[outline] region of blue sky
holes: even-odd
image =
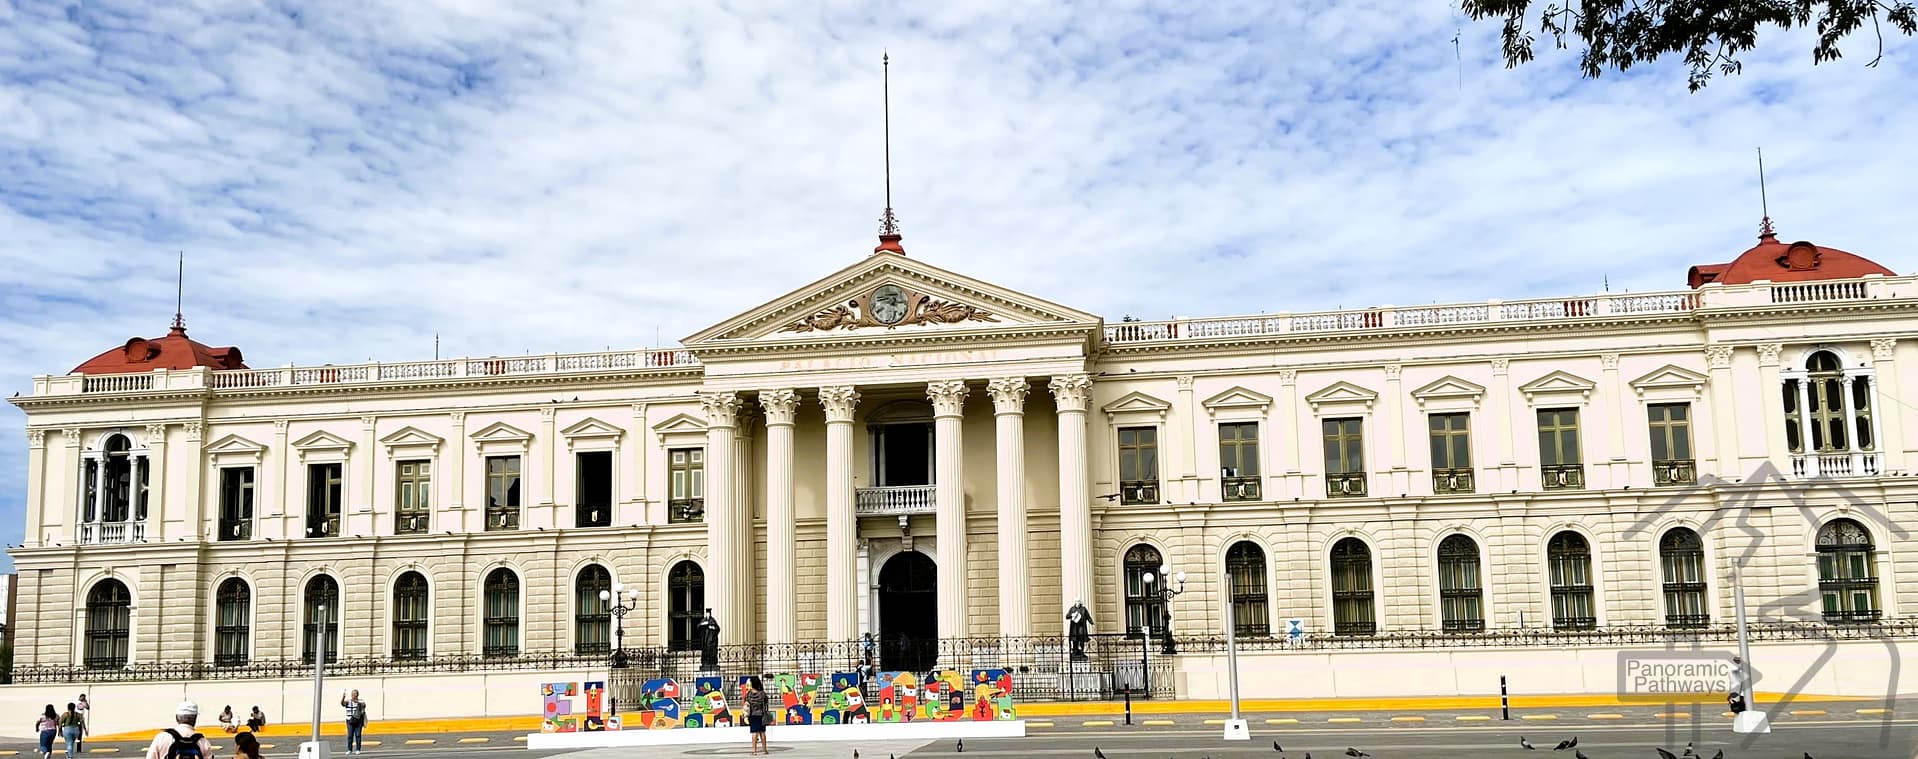
[[[1676,62],[1580,80],[1573,51],[1541,45],[1539,62],[1509,71],[1498,56],[1497,23],[1471,24],[1444,2],[1124,3],[825,4],[779,10],[762,3],[672,3],[637,13],[624,3],[339,2],[3,4],[0,14],[0,392],[29,391],[31,375],[60,373],[133,335],[162,335],[172,312],[174,255],[188,253],[187,320],[197,340],[242,347],[252,366],[430,358],[436,332],[447,356],[588,350],[667,343],[866,255],[882,200],[878,55],[893,55],[894,192],[910,255],[1119,320],[1583,293],[1681,288],[1689,264],[1726,261],[1752,243],[1759,214],[1753,147],[1765,147],[1772,209],[1782,236],[1846,248],[1906,273],[1918,268],[1907,244],[1918,128],[1918,45],[1895,37],[1875,70],[1869,35],[1852,39],[1846,60],[1813,67],[1809,34],[1771,32],[1745,59],[1745,73],[1691,95]],[[0,411],[0,541],[19,542],[23,525],[24,415]]]

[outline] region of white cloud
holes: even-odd
[[[892,51],[895,195],[911,255],[1115,318],[1290,310],[1583,292],[1682,287],[1687,265],[1728,260],[1750,243],[1758,218],[1752,147],[1765,145],[1780,229],[1912,270],[1901,225],[1918,122],[1910,44],[1901,37],[1876,71],[1858,58],[1812,67],[1805,33],[1774,34],[1746,59],[1746,73],[1688,95],[1681,66],[1665,63],[1589,82],[1576,78],[1574,52],[1542,49],[1539,63],[1504,70],[1493,23],[1470,25],[1436,3],[1377,2],[1091,6],[967,3],[899,8],[851,2],[770,10],[698,3],[637,12],[625,4],[574,3],[546,14],[508,3],[332,3],[308,7],[209,2],[198,8],[10,8],[0,34],[0,373],[20,391],[32,374],[59,373],[133,334],[160,334],[169,315],[174,251],[189,253],[188,320],[199,340],[241,346],[256,366],[428,356],[436,331],[450,353],[484,355],[642,345],[684,335],[866,254],[881,201],[878,51]],[[0,439],[0,538],[18,541],[24,466],[18,414]]]

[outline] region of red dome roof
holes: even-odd
[[[1776,282],[1853,278],[1871,274],[1893,276],[1894,272],[1866,258],[1835,248],[1818,246],[1806,241],[1781,244],[1770,229],[1768,220],[1757,245],[1728,263],[1695,265],[1689,270],[1689,285],[1694,288],[1713,282],[1724,284],[1745,284],[1761,280]]]
[[[241,351],[236,347],[210,347],[188,338],[183,324],[176,324],[165,337],[151,339],[132,337],[122,346],[106,351],[76,367],[71,374],[102,374],[143,372],[158,369],[183,370],[201,367],[216,369],[244,369]]]

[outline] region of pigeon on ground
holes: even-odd
[[[964,747],[963,741],[962,739],[957,742],[956,747],[956,752],[961,754],[965,750]]]
[[[1725,759],[1724,750],[1720,749],[1716,751],[1713,759]]]
[[[1692,742],[1688,741],[1681,756],[1684,757],[1696,757],[1697,755],[1694,750]]]
[[[1583,754],[1581,750],[1574,749],[1575,753],[1574,755],[1575,759],[1590,759],[1587,755]]]
[[[1522,748],[1529,750],[1536,750],[1536,747],[1525,738],[1521,736],[1519,743]]]
[[[1345,755],[1349,757],[1368,757],[1372,755],[1352,747],[1348,747],[1345,752]]]
[[[1568,740],[1562,740],[1555,746],[1554,751],[1561,751],[1570,748],[1574,748],[1576,745],[1576,738]]]
[[[1106,758],[1102,751],[1095,745],[1094,754],[1095,759],[1106,759]]]
[[[1275,752],[1283,752],[1283,749],[1277,741],[1274,741],[1272,745]]]
[[[1674,754],[1666,749],[1655,747],[1655,751],[1659,754],[1660,759],[1678,759],[1677,755]]]

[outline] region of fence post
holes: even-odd
[[[1510,713],[1509,700],[1506,676],[1500,675],[1500,682],[1502,720],[1510,721]]]

